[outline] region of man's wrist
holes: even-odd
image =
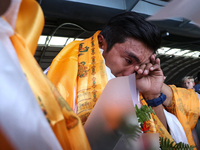
[[[146,101],[148,105],[148,106],[155,107],[156,107],[161,104],[166,100],[166,94],[165,96],[162,92],[158,98],[150,99],[146,99]]]
[[[149,100],[158,98],[161,94],[162,93],[159,93],[154,95],[150,94],[142,94],[145,100]]]

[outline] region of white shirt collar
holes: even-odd
[[[14,30],[13,29],[8,22],[6,22],[1,16],[0,18],[0,33],[1,35],[0,36],[4,36],[7,35],[9,37],[13,35],[14,34]]]
[[[110,68],[107,67],[106,64],[105,65],[107,75],[108,81],[114,78],[116,78],[111,72]],[[103,49],[100,49],[101,53],[103,53]],[[105,59],[103,57],[104,61],[104,62],[105,64]]]

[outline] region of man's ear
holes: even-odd
[[[99,48],[104,50],[105,52],[107,48],[107,43],[104,37],[102,36],[104,35],[99,34],[98,37]]]
[[[10,5],[11,1],[12,0],[0,0],[0,16],[4,14],[6,12]]]

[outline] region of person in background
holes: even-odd
[[[194,83],[194,78],[191,76],[185,76],[182,80],[182,86],[187,89],[194,89],[195,81]]]

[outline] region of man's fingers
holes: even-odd
[[[157,69],[161,69],[160,66],[160,59],[158,57],[155,61],[154,65],[150,68],[150,71],[157,70]]]
[[[152,56],[151,54],[150,61],[153,65],[154,63],[155,65],[156,58],[156,54],[153,54]]]
[[[160,67],[160,59],[158,58],[156,58],[156,54],[153,54],[151,57],[151,63],[141,64],[143,65],[137,66],[135,67],[135,71],[136,73],[141,75],[144,76],[148,75],[151,71],[158,70],[162,69]]]
[[[148,75],[149,74],[149,70],[153,65],[150,63],[146,63],[148,64],[142,64],[141,67],[140,65],[138,69],[138,66],[136,72],[139,74]]]
[[[144,72],[143,73],[144,75],[148,75],[150,70],[150,68],[154,65],[152,63],[148,63],[145,68]]]
[[[139,66],[139,69],[137,71],[138,74],[142,74],[143,73],[146,66],[146,64],[141,64],[143,65]]]

